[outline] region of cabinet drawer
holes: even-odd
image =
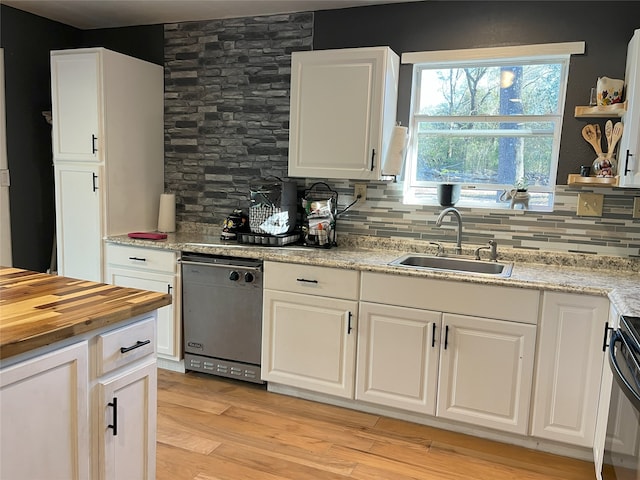
[[[355,271],[324,267],[270,262],[264,262],[265,280],[264,284],[266,289],[279,290],[296,293],[305,293],[320,296],[357,300],[358,296],[359,273]]]
[[[139,321],[121,328],[115,329],[97,336],[97,375],[100,376],[113,370],[128,364],[147,355],[155,353],[156,349],[156,315],[150,315]]]
[[[121,266],[132,267],[148,270],[162,271],[168,273],[174,273],[176,269],[176,259],[175,252],[167,250],[143,248],[131,246],[107,244],[106,255],[108,264]]]
[[[364,272],[362,278],[361,301],[409,307],[512,321],[531,324],[537,324],[540,295],[538,290],[509,287],[481,285],[469,283]]]

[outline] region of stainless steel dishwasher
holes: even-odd
[[[263,266],[261,261],[184,252],[181,259],[185,369],[239,379],[256,383],[264,383],[260,377],[262,322],[262,302]]]

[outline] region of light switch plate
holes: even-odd
[[[584,216],[593,216],[602,217],[604,195],[591,193],[578,193],[577,211],[577,215]]]
[[[640,197],[634,197],[633,212],[632,217],[635,218],[640,218]]]

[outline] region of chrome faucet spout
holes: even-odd
[[[443,218],[449,214],[451,214],[457,221],[458,226],[456,247],[455,250],[456,254],[460,255],[462,252],[462,248],[461,244],[462,240],[462,219],[461,215],[459,211],[453,207],[448,207],[442,211],[436,221],[436,226],[441,227]]]

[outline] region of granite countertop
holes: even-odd
[[[219,234],[213,232],[203,233],[185,231],[168,234],[165,240],[151,240],[133,239],[125,235],[108,237],[106,241],[117,244],[249,258],[281,262],[295,263],[446,280],[573,293],[606,296],[612,301],[621,314],[640,316],[640,258],[607,257],[579,254],[563,254],[543,252],[534,252],[499,248],[499,261],[515,263],[509,278],[494,276],[406,268],[388,265],[391,261],[407,253],[435,253],[435,247],[424,241],[411,241],[359,236],[351,236],[340,238],[338,247],[327,249],[306,247],[297,245],[280,247],[256,246],[221,240]],[[466,246],[462,256],[471,257],[476,246]]]
[[[121,287],[8,267],[0,267],[0,360],[110,325],[148,312],[170,304],[172,297],[168,294]]]

